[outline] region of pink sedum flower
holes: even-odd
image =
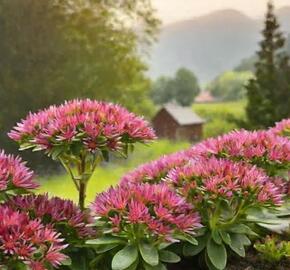
[[[0,191],[4,191],[10,189],[14,189],[29,190],[37,188],[39,186],[34,180],[34,176],[33,172],[28,169],[19,157],[15,157],[11,155],[6,155],[3,150],[0,153]]]
[[[158,159],[144,164],[140,166],[131,172],[128,173],[121,178],[121,183],[146,183],[144,182],[153,183],[159,183],[163,177],[165,177],[170,169],[186,164],[189,159],[187,151],[181,151],[172,154],[166,155]]]
[[[11,138],[21,144],[30,145],[31,148],[48,151],[55,146],[64,145],[77,145],[81,144],[87,151],[94,152],[98,150],[106,148],[112,151],[120,150],[125,143],[142,142],[146,142],[155,139],[155,134],[153,130],[144,119],[129,112],[124,108],[118,105],[87,99],[83,100],[76,100],[68,101],[59,106],[52,106],[37,113],[31,113],[23,120],[7,135]]]
[[[288,118],[276,123],[275,127],[271,128],[270,131],[277,135],[285,136],[289,138],[290,138],[290,118]]]
[[[184,199],[180,197],[165,184],[123,184],[109,190],[98,195],[91,207],[94,216],[98,219],[105,221],[107,228],[116,234],[124,232],[128,232],[132,229],[132,224],[138,225],[144,236],[153,239],[162,239],[168,241],[177,241],[173,236],[177,233],[182,234],[186,233],[190,234],[194,234],[195,230],[201,227],[199,215],[194,211],[190,205],[186,203]]]
[[[191,160],[187,165],[173,169],[169,172],[166,180],[174,186],[184,196],[190,200],[194,204],[204,200],[217,199],[223,198],[230,201],[234,204],[236,198],[245,200],[251,205],[280,205],[283,201],[281,189],[281,185],[276,185],[276,182],[267,176],[264,171],[254,166],[248,165],[242,162],[235,162],[228,160],[213,157],[209,158],[202,158]]]
[[[41,219],[43,223],[47,223],[50,224],[57,229],[59,224],[66,225],[69,229],[69,231],[73,230],[76,234],[77,238],[84,239],[89,238],[95,235],[95,231],[90,227],[86,226],[92,223],[92,218],[86,212],[82,212],[71,200],[67,200],[56,197],[48,198],[48,194],[42,195],[38,195],[30,194],[32,195],[20,196],[16,196],[11,198],[6,204],[13,209],[29,213],[32,217]],[[65,236],[67,234],[62,230],[66,230],[61,226],[63,229],[59,231]]]
[[[190,155],[194,157],[199,155],[207,157],[212,155],[236,160],[243,160],[263,168],[271,172],[271,168],[289,167],[290,161],[290,141],[286,138],[279,136],[277,136],[271,132],[267,131],[256,131],[252,132],[244,130],[230,132],[231,133],[227,134],[216,138],[211,138],[197,145],[192,147]]]
[[[62,243],[63,241],[56,232],[49,227],[44,226],[39,219],[34,220],[30,220],[27,214],[12,210],[11,208],[4,206],[0,206],[0,252],[2,253],[0,257],[0,266],[3,265],[8,266],[8,269],[14,269],[13,265],[14,265],[19,261],[23,263],[23,265],[28,265],[33,270],[40,270],[38,269],[49,270],[48,266],[52,266],[56,268],[61,265],[63,261],[68,257],[61,252],[67,247]]]

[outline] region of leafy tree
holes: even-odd
[[[240,72],[229,71],[222,74],[215,79],[209,86],[209,90],[213,95],[214,96],[219,99],[229,101],[238,100],[244,98],[246,94],[246,91],[244,87],[246,83],[249,79],[253,77],[252,73],[248,71]]]
[[[190,106],[193,102],[195,98],[199,93],[200,92],[200,88],[196,76],[189,70],[184,68],[180,68],[176,73],[174,82],[176,87],[175,94],[175,98],[178,104],[179,104],[183,106]]]
[[[169,102],[173,100],[175,96],[175,92],[174,81],[172,78],[161,76],[163,77],[159,77],[154,83],[152,87],[151,97],[155,104],[164,104]]]
[[[9,151],[17,150],[8,141],[6,134],[16,122],[30,111],[34,111],[54,103],[58,104],[66,99],[87,97],[118,102],[136,112],[148,115],[152,109],[147,90],[150,89],[150,82],[144,73],[147,68],[140,56],[140,48],[145,49],[153,42],[158,25],[150,0],[83,1],[59,0],[49,0],[45,1],[33,0],[1,0],[0,5],[0,34],[1,38],[0,47],[0,119],[1,123],[0,148],[5,148]],[[131,26],[138,26],[138,31]]]
[[[151,96],[153,100],[156,104],[163,104],[167,103],[171,101],[175,101],[182,106],[188,106],[192,104],[195,98],[200,92],[200,88],[196,76],[189,70],[185,68],[180,68],[175,74],[174,78],[166,77],[162,77],[158,78],[154,84],[152,89]]]
[[[290,100],[290,70],[289,59],[285,52],[285,39],[279,28],[279,24],[274,13],[274,5],[269,1],[268,6],[263,34],[264,39],[260,42],[260,49],[258,52],[258,60],[255,66],[256,67],[255,78],[251,79],[246,87],[247,89],[248,103],[246,109],[248,121],[248,125],[252,128],[260,128],[272,126],[277,121],[290,116],[290,108],[289,104]]]

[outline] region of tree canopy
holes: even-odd
[[[212,95],[218,99],[228,101],[232,101],[241,99],[245,98],[246,94],[245,84],[246,84],[249,79],[253,77],[252,73],[248,71],[239,72],[231,71],[227,71],[219,76],[209,84],[208,88]]]
[[[290,116],[290,70],[289,57],[285,52],[285,38],[280,30],[280,26],[274,13],[274,7],[271,1],[269,2],[265,22],[265,26],[263,32],[263,39],[260,43],[260,49],[257,54],[258,58],[256,65],[255,77],[248,82],[247,89],[248,103],[246,108],[248,123],[251,128],[262,128],[272,126],[276,122],[282,119]]]
[[[0,4],[0,34],[1,38],[0,47],[0,122],[1,130],[0,147],[8,148],[6,133],[16,121],[23,117],[30,111],[34,111],[52,104],[58,104],[66,99],[87,97],[120,103],[135,112],[149,115],[152,108],[148,95],[150,87],[150,81],[145,74],[147,68],[140,56],[140,50],[144,50],[154,41],[159,22],[149,0],[83,1],[59,0],[2,0]]]
[[[164,104],[173,101],[177,102],[180,106],[190,106],[193,102],[195,98],[200,92],[200,88],[196,77],[193,72],[185,68],[180,68],[176,73],[173,78],[167,77],[161,77],[157,79],[153,85],[152,89],[151,96],[155,104]]]

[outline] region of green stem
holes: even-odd
[[[59,159],[62,165],[69,174],[75,185],[78,191],[80,190],[80,187],[76,179],[75,180],[75,176],[74,176],[72,171],[68,164],[60,157],[59,158]]]
[[[79,206],[81,210],[84,210],[85,209],[85,205],[86,193],[87,183],[83,181],[80,182],[79,197]]]

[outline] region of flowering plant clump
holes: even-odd
[[[181,196],[187,199],[201,215],[201,220],[206,229],[201,237],[197,237],[199,244],[196,246],[188,244],[184,245],[184,252],[186,256],[191,256],[196,255],[206,248],[207,249],[207,264],[211,267],[213,266],[218,269],[224,269],[227,260],[226,245],[240,255],[244,256],[245,250],[244,246],[251,244],[247,235],[255,235],[251,228],[254,223],[263,223],[263,220],[259,219],[253,215],[254,210],[259,213],[264,209],[272,209],[277,206],[281,205],[285,191],[285,183],[276,177],[274,178],[267,176],[263,170],[242,161],[233,161],[220,158],[195,155],[195,158],[189,158],[193,151],[185,151],[181,162],[163,162],[173,160],[174,155],[170,155],[144,165],[132,172],[126,175],[122,179],[122,183],[158,183],[163,182],[174,187]],[[218,257],[221,261],[214,261],[211,250],[218,247],[220,253]],[[160,164],[169,164],[174,166],[160,166]],[[206,247],[209,242],[210,248]]]
[[[28,216],[24,213],[21,213],[4,206],[0,206],[0,269],[17,270],[26,269],[26,266],[33,270],[47,270],[53,267],[57,268],[67,260],[67,257],[62,252],[67,246],[62,243],[63,241],[55,231],[48,227],[41,224],[40,220],[30,220]]]
[[[277,123],[276,123],[275,127],[271,128],[270,131],[278,135],[284,136],[290,138],[290,117],[289,119],[285,119]]]
[[[108,160],[110,153],[116,153],[120,155],[127,156],[128,148],[132,148],[136,142],[140,142],[145,143],[156,138],[154,132],[149,126],[148,123],[141,118],[134,115],[118,105],[86,99],[87,100],[75,100],[69,101],[59,106],[52,106],[37,113],[31,113],[9,133],[10,138],[18,142],[21,150],[30,148],[34,151],[44,150],[46,154],[54,159],[59,160],[71,176],[79,193],[79,205],[84,210],[87,183],[99,162],[102,160]],[[77,168],[77,176],[74,172],[73,167]]]
[[[197,244],[196,240],[193,237],[197,229],[201,227],[199,216],[194,209],[165,184],[138,184],[134,185],[121,185],[115,188],[111,188],[106,192],[99,194],[90,208],[105,236],[95,240],[87,241],[91,244],[101,246],[100,252],[103,252],[114,249],[115,250],[111,266],[113,270],[132,269],[159,269],[163,269],[163,263],[179,261],[179,257],[175,254],[163,249],[171,243],[182,240]]]
[[[18,193],[25,193],[29,191],[38,187],[38,184],[34,181],[34,177],[33,172],[28,169],[19,157],[14,157],[11,155],[6,155],[3,150],[0,153],[0,201],[9,194]]]
[[[269,175],[273,176],[282,171],[288,171],[290,167],[290,141],[286,138],[274,134],[268,131],[256,131],[252,132],[244,130],[239,131],[235,131],[225,135],[215,138],[211,138],[193,147],[192,148],[192,156],[198,155],[202,155],[206,157],[214,155],[214,156],[221,157],[238,161],[241,160],[261,167],[267,171]]]
[[[87,226],[92,223],[92,219],[86,212],[82,212],[73,202],[69,200],[65,200],[57,197],[48,198],[48,194],[41,195],[37,195],[31,194],[24,196],[15,196],[10,199],[6,202],[6,205],[13,209],[24,212],[29,214],[30,217],[36,219],[40,219],[43,224],[49,224],[59,232],[60,232],[65,241],[69,243],[83,242],[84,240],[95,236],[95,232],[93,228]]]
[[[187,165],[173,169],[168,173],[167,180],[170,183],[178,190],[178,193],[183,195],[198,211],[202,218],[202,224],[206,226],[205,234],[198,239],[198,245],[193,246],[188,244],[184,246],[184,251],[185,255],[196,255],[205,248],[207,265],[221,270],[226,267],[227,257],[226,246],[241,256],[245,256],[245,251],[244,246],[252,244],[247,236],[254,234],[251,228],[251,224],[264,222],[250,215],[255,209],[266,209],[281,205],[282,201],[282,196],[280,190],[263,171],[252,166],[237,162],[212,157],[207,159],[203,158],[190,161]]]

